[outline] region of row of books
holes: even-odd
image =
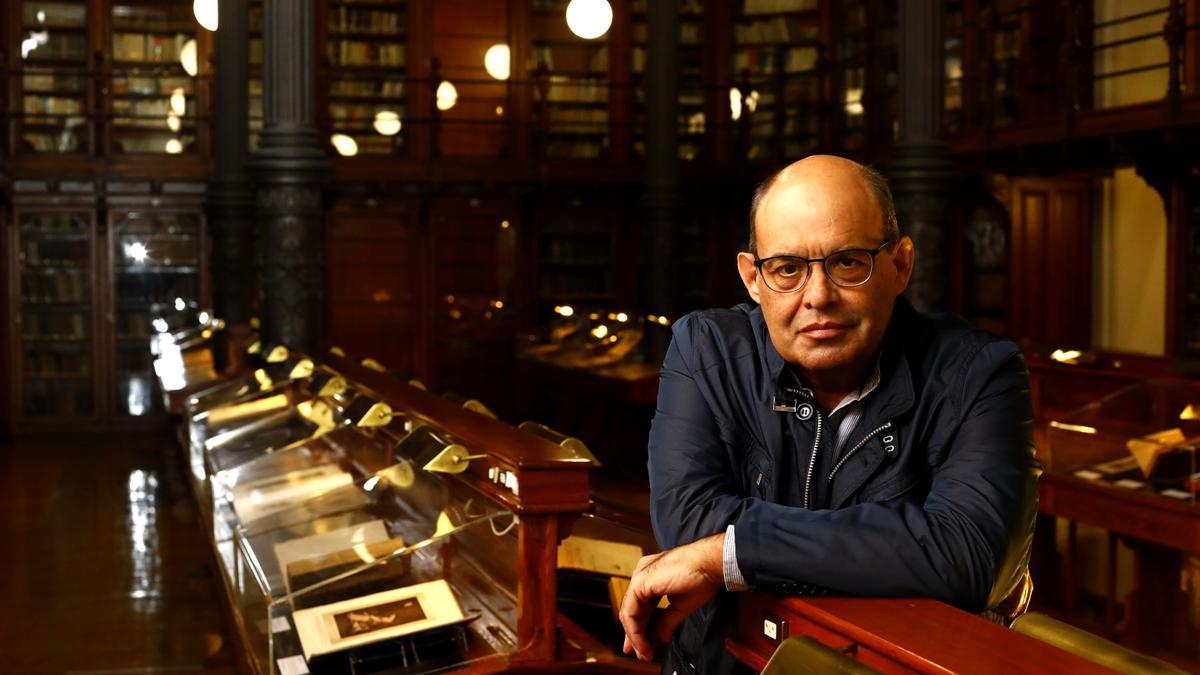
[[[354,31],[384,34],[397,34],[404,30],[405,22],[405,15],[398,11],[354,9],[342,6],[330,14],[330,30],[335,31]]]
[[[89,263],[88,241],[82,240],[59,240],[40,238],[28,238],[23,242],[24,263],[29,266],[45,265],[50,266],[77,266],[85,269]]]
[[[603,129],[608,123],[608,110],[604,108],[567,108],[555,107],[547,110],[545,116],[552,126],[569,125],[584,133]]]
[[[86,94],[87,78],[78,74],[35,69],[30,68],[25,70],[22,77],[23,90],[27,93],[72,91],[82,95]]]
[[[190,77],[178,76],[151,76],[114,73],[111,86],[113,94],[169,95],[180,88],[189,96],[192,92],[192,81]]]
[[[764,14],[790,12],[811,11],[818,9],[817,0],[746,0],[743,9],[743,14]]]
[[[128,374],[146,374],[153,373],[153,358],[148,349],[118,349],[116,353],[116,368],[118,372]],[[123,334],[117,334],[122,338],[131,337]]]
[[[27,29],[34,30],[39,30],[46,26],[71,27],[79,27],[84,26],[87,18],[87,7],[85,1],[72,4],[64,2],[25,2],[23,9],[23,19]]]
[[[333,82],[330,88],[330,96],[335,97],[354,97],[403,98],[404,94],[405,84],[403,79],[372,79],[368,80],[356,79],[338,79]]]
[[[690,22],[682,22],[680,25],[680,43],[683,45],[699,45],[701,41],[701,27],[698,23]],[[638,23],[633,25],[632,32],[633,42],[645,44],[648,40],[648,29],[646,23]]]
[[[802,41],[815,41],[817,37],[813,29],[805,27],[804,23],[798,20],[786,17],[778,16],[767,19],[755,20],[751,22],[735,25],[734,35],[736,44],[771,43],[786,43]]]
[[[35,351],[25,350],[24,371],[26,376],[35,377],[39,375],[60,376],[88,376],[91,372],[91,358],[89,353],[85,351],[73,352],[61,352]]]
[[[353,104],[336,103],[329,106],[330,116],[335,122],[343,122],[356,123],[369,127],[373,122],[377,113],[384,111],[396,112],[403,121],[403,110],[396,111],[395,106],[385,105]]]
[[[35,96],[25,95],[23,101],[23,112],[27,115],[78,115],[82,113],[83,103],[81,99],[56,96]]]
[[[818,54],[816,47],[770,47],[764,48],[753,47],[736,50],[733,54],[733,68],[736,74],[747,70],[752,74],[772,74],[780,67],[784,73],[792,74],[812,71],[816,66]]]
[[[87,47],[86,36],[57,33],[50,31],[47,40],[43,43],[38,44],[27,54],[26,59],[32,62],[43,60],[85,61],[87,53]]]
[[[91,383],[85,380],[80,381],[64,380],[30,380],[23,385],[25,414],[41,416],[55,415],[60,416],[74,416],[91,414],[95,408],[91,388]]]
[[[552,75],[549,79],[549,85],[545,91],[545,100],[553,102],[568,102],[601,103],[608,102],[608,86],[604,83],[589,79],[570,78],[566,76]]]
[[[26,311],[24,315],[23,326],[23,335],[26,340],[50,339],[57,340],[84,340],[88,334],[87,325],[88,314],[83,312],[73,313],[56,312],[52,313],[32,312]]]
[[[112,101],[112,111],[115,116],[128,116],[154,118],[158,125],[165,125],[168,114],[172,110],[169,97],[152,99],[123,99],[117,98]],[[188,115],[186,111],[182,117],[185,121]],[[192,107],[195,102],[189,102],[187,106]]]
[[[62,303],[67,304],[84,303],[88,301],[88,287],[86,274],[64,274],[60,273],[48,274],[38,273],[34,274],[28,273],[22,276],[21,284],[22,288],[21,293],[23,302],[38,303]]]
[[[114,61],[142,61],[158,63],[179,63],[180,53],[185,43],[191,38],[186,34],[165,35],[138,33],[128,33],[114,32],[112,38]]]
[[[194,136],[178,136],[171,133],[163,126],[161,134],[148,135],[144,132],[129,136],[118,136],[114,140],[119,152],[127,154],[168,154],[167,144],[171,140],[178,140],[182,147],[182,152],[194,152]]]
[[[580,46],[592,49],[592,53],[587,58],[586,71],[601,74],[608,70],[609,60],[607,46],[602,45],[597,47],[586,45],[563,47],[541,44],[534,44],[531,51],[531,62],[550,72],[555,71],[556,67],[554,54],[556,49],[567,49],[572,51],[568,58],[573,62],[578,60],[578,50]],[[566,64],[560,64],[565,68]]]
[[[81,136],[65,123],[62,130],[54,133],[22,133],[21,141],[26,150],[45,153],[60,152],[66,153],[79,151],[86,140],[86,136]],[[56,124],[64,122],[60,117],[52,120],[28,120],[26,122]]]
[[[336,64],[346,66],[380,66],[403,67],[406,60],[405,45],[347,40],[330,40],[328,47],[328,53],[330,61]]]
[[[159,303],[179,297],[189,300],[198,297],[198,275],[187,274],[153,275],[140,274],[136,275],[123,274],[117,276],[116,298],[119,304],[140,304]]]

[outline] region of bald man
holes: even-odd
[[[625,651],[647,661],[655,656],[650,637],[670,643],[664,655],[664,673],[726,673],[736,666],[723,647],[737,591],[759,589],[782,593],[936,598],[970,611],[982,611],[1015,590],[1024,572],[1036,508],[1036,475],[1027,374],[1016,346],[947,315],[921,315],[902,297],[915,263],[914,243],[899,232],[890,190],[879,173],[841,157],[812,156],[787,167],[760,185],[751,207],[748,251],[738,255],[738,271],[754,304],[693,313],[677,321],[662,369],[659,396],[649,441],[652,522],[663,552],[640,560],[619,613],[626,632]],[[652,610],[664,594],[671,606],[651,622]]]

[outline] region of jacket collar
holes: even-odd
[[[915,328],[914,321],[917,313],[908,300],[902,295],[895,300],[892,316],[884,336],[880,361],[881,379],[878,388],[872,396],[880,418],[893,418],[907,411],[913,404],[915,397],[910,367],[904,348],[907,338]],[[786,373],[787,363],[777,351],[770,338],[760,306],[755,306],[757,336],[773,389],[778,392],[793,384],[793,378]]]

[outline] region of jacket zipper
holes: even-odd
[[[810,455],[810,461],[806,476],[804,492],[803,503],[805,509],[810,509],[810,498],[813,479],[813,474],[817,456],[821,441],[823,429],[822,414],[814,408],[817,424],[812,451]]]
[[[876,436],[892,427],[892,421],[888,422],[875,429],[862,439],[843,456],[837,463],[831,471],[826,481],[831,482],[838,471],[846,462],[850,458],[868,442]]]

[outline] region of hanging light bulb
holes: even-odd
[[[350,136],[343,134],[332,134],[331,141],[338,153],[343,156],[355,156],[358,152],[358,146],[356,141]]]
[[[167,121],[167,125],[170,131],[177,132],[181,129],[181,119],[173,110],[168,112]]]
[[[594,39],[600,37],[606,33],[610,27],[613,19],[612,7],[607,0],[571,0],[566,9],[566,21],[571,31],[578,36],[585,39]]]
[[[742,96],[740,91],[735,87],[730,89],[729,95],[732,120],[736,121],[740,119],[742,112]]]
[[[196,41],[190,38],[183,46],[180,51],[180,63],[189,76],[196,76],[198,69],[197,50]]]
[[[218,0],[194,0],[193,5],[193,13],[198,23],[204,28],[209,31],[215,32],[218,28]]]
[[[451,82],[443,80],[439,85],[436,92],[436,103],[437,109],[444,112],[453,108],[457,101],[458,96],[456,88]]]
[[[178,139],[172,138],[165,143],[165,151],[169,154],[180,154],[183,149],[182,143]]]
[[[402,129],[402,124],[398,114],[394,111],[384,110],[376,113],[373,124],[376,131],[382,135],[389,136],[395,135]]]
[[[507,44],[494,44],[485,52],[484,62],[485,68],[489,75],[498,80],[505,80],[509,78],[511,73],[511,50]]]
[[[170,111],[180,117],[186,113],[186,96],[183,88],[175,88],[172,92],[169,101]]]

